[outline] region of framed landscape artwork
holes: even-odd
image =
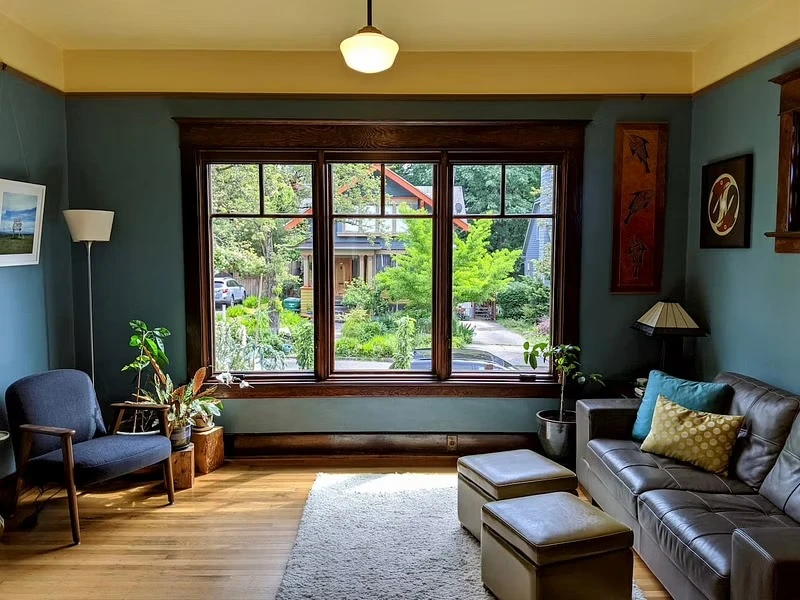
[[[611,292],[621,294],[648,294],[660,292],[664,249],[664,220],[668,126],[664,123],[618,123],[616,129],[614,207],[614,219]]]
[[[0,179],[0,267],[5,266],[33,265],[38,264],[39,260],[45,193],[45,186],[9,180]]]
[[[702,172],[702,185],[700,219],[700,248],[750,248],[752,197],[752,182],[753,154],[748,154],[705,165]]]

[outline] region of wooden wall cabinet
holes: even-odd
[[[780,109],[780,130],[777,209],[776,231],[764,234],[775,239],[775,253],[800,253],[800,68],[770,80],[781,86]]]

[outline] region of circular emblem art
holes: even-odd
[[[732,175],[725,173],[717,178],[711,188],[708,199],[707,213],[710,225],[715,234],[719,236],[726,236],[732,231],[738,219],[741,204],[738,184]]]

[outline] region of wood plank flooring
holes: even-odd
[[[144,600],[168,598],[172,600],[268,600],[274,597],[294,541],[305,501],[317,472],[454,472],[454,458],[406,457],[334,457],[229,461],[218,471],[197,478],[194,489],[176,492],[176,503],[169,507],[161,483],[123,480],[104,485],[79,496],[83,544],[72,548],[66,499],[62,492],[49,502],[41,514],[38,526],[30,531],[19,531],[15,526],[32,511],[34,494],[27,494],[17,515],[8,521],[5,534],[0,540],[0,598],[12,600]],[[667,600],[671,598],[637,556],[634,576],[649,600]]]

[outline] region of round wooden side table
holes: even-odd
[[[0,442],[2,442],[8,439],[9,437],[9,433],[5,431],[0,431]],[[4,529],[4,521],[2,515],[0,515],[0,536],[2,536]]]

